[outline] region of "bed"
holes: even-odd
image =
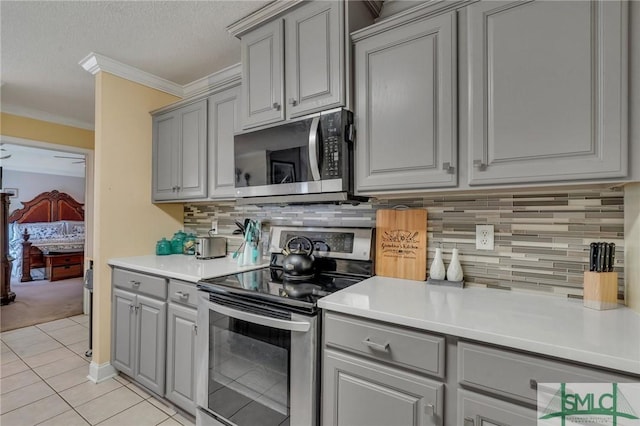
[[[52,266],[51,261],[57,255],[68,253],[77,256],[67,256],[77,262],[84,250],[85,233],[83,204],[78,202],[66,193],[54,190],[49,192],[43,192],[31,200],[23,203],[24,207],[13,212],[9,217],[9,255],[14,258],[12,272],[12,277],[19,278],[21,282],[32,281],[31,270],[38,268],[48,268]],[[73,271],[74,276],[82,276],[82,265],[74,265]],[[68,265],[60,265],[69,269]]]

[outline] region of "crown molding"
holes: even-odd
[[[99,54],[92,52],[79,62],[79,63],[85,70],[94,75],[101,71],[106,72],[143,85],[171,94],[176,96],[183,97],[184,93],[183,86],[128,65],[122,63]]]
[[[237,85],[241,83],[242,75],[242,68],[241,63],[238,63],[211,74],[202,78],[187,84],[183,88],[183,97],[188,98],[214,91],[224,90],[229,87]]]
[[[256,26],[277,16],[297,5],[304,0],[280,0],[278,1],[273,1],[262,8],[251,14],[233,23],[227,27],[227,31],[233,36],[239,38],[240,36],[256,27]]]
[[[222,90],[241,83],[241,72],[242,68],[240,63],[230,66],[187,84],[183,86],[178,84],[98,54],[92,52],[79,62],[79,63],[85,70],[94,75],[101,71],[110,73],[134,82],[183,98],[192,98],[200,95]]]
[[[53,123],[93,131],[95,130],[94,125],[80,120],[77,120],[41,111],[9,104],[2,103],[2,112],[5,113],[24,117]]]

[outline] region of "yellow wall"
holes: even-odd
[[[183,227],[183,204],[151,204],[152,156],[152,120],[148,112],[179,100],[179,98],[115,76],[101,71],[96,77],[94,220],[94,329],[93,363],[101,365],[110,361],[111,307],[111,272],[107,262],[109,258],[150,254],[155,254],[155,242]]]
[[[5,113],[0,113],[0,134],[19,138],[51,143],[68,146],[87,149],[94,149],[94,133],[93,131],[39,120]]]
[[[626,184],[624,188],[625,194],[625,224],[624,228],[625,242],[625,281],[627,305],[640,314],[640,183]]]

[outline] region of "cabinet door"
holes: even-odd
[[[469,156],[470,184],[508,183],[622,177],[627,175],[626,103],[627,3],[618,1],[578,1],[484,2],[471,4],[468,9]]]
[[[166,321],[166,302],[157,300],[143,296],[137,294],[136,313],[136,334],[137,338],[136,353],[137,368],[135,368],[134,379],[157,394],[163,395],[165,388]]]
[[[112,316],[112,363],[115,368],[131,377],[134,375],[135,355],[135,317],[135,308],[136,298],[135,294],[120,289],[114,288],[113,293]]]
[[[429,425],[441,425],[443,417],[442,406],[443,399],[442,384],[408,373],[330,350],[324,349],[323,378],[322,423],[326,425],[362,426],[389,425],[401,426],[406,425],[422,426]]]
[[[458,421],[456,424],[467,426],[535,426],[537,423],[537,416],[535,411],[530,409],[519,406],[496,399],[463,390],[458,390]]]
[[[355,46],[356,76],[356,114],[357,142],[356,186],[358,192],[446,187],[457,185],[456,94],[456,28],[455,11],[437,17],[396,28],[360,41]]]
[[[168,306],[167,353],[166,386],[166,398],[170,400],[194,416],[196,409],[195,402],[195,347],[197,310],[171,303]]]
[[[152,193],[153,201],[171,200],[177,197],[178,156],[179,144],[179,122],[178,117],[175,111],[172,111],[153,117],[153,132],[152,182]]]
[[[330,107],[344,105],[344,47],[343,43],[344,23],[343,4],[335,1],[320,1],[311,3],[295,10],[286,17],[285,32],[286,39],[285,52],[287,117],[292,118]]]
[[[179,199],[203,198],[207,196],[207,101],[203,100],[196,103],[191,104],[177,110],[180,122],[180,132],[179,173],[178,193]]]
[[[279,19],[271,23],[266,24],[243,36],[241,40],[242,69],[243,77],[242,91],[243,95],[243,126],[247,128],[263,125],[282,120],[286,117],[283,102],[284,79],[283,60],[284,55],[283,48],[283,21]]]
[[[240,87],[235,87],[213,95],[208,98],[208,144],[209,168],[208,172],[209,180],[209,197],[219,199],[235,199],[234,137],[234,133],[240,130]]]

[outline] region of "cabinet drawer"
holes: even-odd
[[[325,345],[337,347],[391,363],[397,366],[414,370],[442,378],[445,374],[444,365],[445,338],[441,337],[383,324],[371,322],[327,312],[325,316]]]
[[[49,276],[50,281],[54,281],[68,278],[83,277],[83,264],[77,264],[75,265],[65,265],[55,266],[51,268],[50,277]]]
[[[189,306],[197,308],[197,288],[195,284],[186,283],[174,280],[170,280],[168,290],[169,300],[175,302],[183,304]]]
[[[83,264],[83,254],[73,254],[75,255],[57,256],[50,256],[50,262],[52,266],[66,265]]]
[[[167,296],[167,281],[165,278],[157,277],[135,272],[114,268],[112,279],[115,286],[121,288],[145,294],[165,300]]]
[[[638,381],[631,378],[603,371],[519,353],[479,345],[466,342],[458,342],[458,360],[459,382],[466,386],[493,392],[505,396],[528,403],[535,403],[537,399],[537,383],[573,383],[578,382],[587,383],[600,382],[604,383]]]

